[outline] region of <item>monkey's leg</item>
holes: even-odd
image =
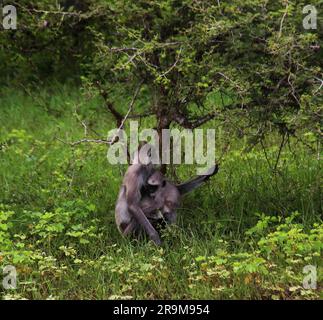
[[[162,215],[159,210],[157,213],[156,210],[158,209],[156,204],[153,202],[152,201],[150,205],[147,205],[149,204],[142,206],[141,207],[143,211],[146,216],[150,222],[149,218],[151,218],[155,220],[162,217]],[[126,237],[134,233],[138,228],[139,227],[137,221],[133,218],[130,222],[124,229],[122,232],[122,235]]]
[[[132,204],[130,205],[129,206],[129,210],[133,215],[137,221],[144,229],[148,235],[151,240],[157,245],[161,245],[161,240],[158,233],[148,220],[144,213],[139,206]]]
[[[137,226],[137,223],[135,219],[132,219],[126,228],[123,230],[122,235],[126,237],[127,236],[133,233],[135,230]]]

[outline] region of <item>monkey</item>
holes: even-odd
[[[156,224],[156,221],[163,219],[163,216],[160,209],[163,207],[164,202],[161,194],[161,190],[166,184],[164,176],[158,171],[154,171],[151,175],[147,180],[146,184],[140,190],[142,197],[139,203],[140,207],[149,221],[152,225]],[[125,228],[119,227],[118,217],[120,214],[120,209],[123,207],[118,198],[116,210],[116,218],[118,227],[120,232],[125,236],[132,234],[141,233],[142,229],[141,225],[132,217],[128,218],[127,224]],[[155,194],[160,194],[156,199]]]
[[[176,222],[176,209],[180,206],[181,197],[180,193],[177,187],[173,184],[165,179],[161,172],[155,171],[149,178],[146,183],[150,186],[157,186],[157,189],[149,194],[149,197],[144,197],[140,203],[146,216],[152,218],[151,215],[154,214],[154,210],[162,213],[162,217],[166,222],[171,224]]]
[[[162,173],[158,171],[154,171],[147,181],[147,184],[142,191],[143,197],[139,204],[142,210],[155,229],[159,228],[163,224],[171,224],[176,222],[176,210],[180,203],[180,195],[178,190],[175,185],[166,180]],[[134,234],[139,234],[142,230],[142,229],[135,219],[132,219],[123,234],[125,235]]]
[[[177,186],[166,180],[160,171],[154,171],[147,180],[147,184],[144,188],[143,197],[139,203],[140,207],[147,218],[155,228],[160,221],[164,221],[168,224],[172,224],[176,222],[176,210],[180,204],[182,195],[183,195],[193,190],[198,187],[212,176],[218,172],[218,167],[217,165],[213,167],[206,173]],[[131,219],[126,228],[122,231],[124,236],[135,233],[140,230],[140,226],[135,219]]]
[[[214,166],[206,173],[182,184],[177,186],[166,180],[164,176],[158,171],[156,171],[148,178],[147,183],[150,189],[150,197],[145,196],[140,203],[141,206],[148,219],[153,220],[158,220],[163,219],[168,224],[172,224],[176,222],[176,209],[180,206],[182,195],[191,191],[198,187],[218,171],[218,166]],[[152,187],[156,189],[152,191]]]
[[[139,148],[135,155],[133,163],[128,168],[126,172],[119,192],[115,212],[116,223],[119,230],[123,235],[127,235],[129,232],[131,222],[135,221],[137,225],[141,226],[153,242],[157,245],[161,245],[161,241],[158,233],[152,225],[142,210],[139,204],[142,197],[141,191],[147,182],[147,180],[155,170],[151,160],[152,154],[155,151],[151,145],[145,144]]]

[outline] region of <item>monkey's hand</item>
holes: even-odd
[[[129,210],[133,215],[137,221],[144,229],[148,235],[151,240],[158,246],[162,245],[161,244],[161,240],[158,233],[155,229],[151,224],[140,207],[134,204],[130,205],[129,206]]]

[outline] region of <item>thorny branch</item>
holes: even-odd
[[[117,138],[118,133],[119,135],[120,130],[122,130],[124,126],[125,121],[127,120],[133,108],[135,102],[140,91],[141,87],[143,83],[143,81],[141,81],[138,85],[133,96],[132,100],[130,104],[127,112],[120,124],[118,129],[116,133],[113,137],[111,141],[111,144],[115,143]]]
[[[99,139],[89,139],[85,138],[74,142],[68,142],[64,141],[58,138],[56,139],[60,141],[71,146],[75,146],[80,144],[83,143],[92,143],[103,144],[112,145],[118,141],[118,137],[117,137],[119,133],[123,128],[126,121],[129,117],[131,112],[132,112],[134,105],[139,93],[143,83],[143,81],[141,81],[138,85],[131,101],[127,112],[125,116],[124,117],[116,110],[112,104],[113,103],[108,103],[108,108],[111,112],[116,118],[119,125],[117,131],[111,140]],[[85,137],[87,134],[87,129],[86,125],[83,120],[81,123],[84,128],[85,132]],[[107,94],[105,93],[103,92],[103,94]]]
[[[280,38],[282,34],[283,24],[286,17],[288,13],[288,7],[289,5],[288,0],[287,0],[286,7],[285,6],[285,11],[280,22],[280,27],[278,37]]]

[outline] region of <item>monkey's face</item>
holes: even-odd
[[[150,196],[152,197],[156,196],[156,193],[166,186],[166,180],[165,180],[163,175],[158,171],[156,171],[148,178],[147,183],[147,188]]]
[[[177,188],[173,185],[167,182],[164,192],[165,199],[164,204],[162,209],[165,220],[170,224],[172,224],[176,222],[176,218],[177,218],[176,212],[180,204],[181,197],[179,192]]]

